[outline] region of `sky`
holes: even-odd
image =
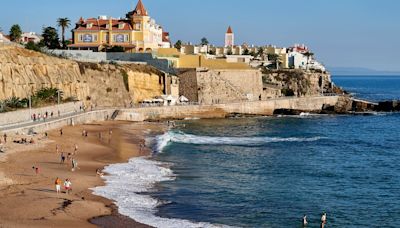
[[[320,61],[329,67],[360,67],[386,71],[400,71],[400,0],[142,0],[150,15],[169,32],[173,42],[180,39],[186,42],[199,43],[202,37],[207,37],[210,42],[217,45],[222,45],[227,27],[231,25],[235,34],[236,44],[244,43],[258,45],[270,44],[280,46],[290,46],[296,43],[303,43],[310,47]],[[31,31],[40,32],[43,26],[55,26],[58,17],[69,17],[74,24],[81,16],[87,18],[102,15],[121,17],[133,9],[138,0],[21,0],[3,2],[0,7],[0,27],[7,34],[12,24],[20,24],[24,31]]]

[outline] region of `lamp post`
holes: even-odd
[[[29,111],[30,117],[32,120],[32,97],[33,96],[29,95]]]
[[[61,92],[58,88],[57,92],[58,98],[57,96],[58,103],[57,107],[58,111],[58,116],[60,116],[60,92]]]

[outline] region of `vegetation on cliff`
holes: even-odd
[[[31,107],[35,108],[36,107],[40,107],[52,105],[57,104],[59,100],[61,102],[59,103],[74,101],[77,99],[74,97],[69,97],[65,99],[63,97],[63,92],[58,90],[57,88],[42,88],[34,93],[31,97],[20,98],[15,96],[8,98],[4,100],[0,100],[0,113],[4,112],[13,111],[23,108],[29,108],[29,102],[31,102]]]

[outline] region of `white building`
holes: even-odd
[[[39,36],[34,32],[24,32],[23,34],[22,32],[21,38],[21,42],[25,44],[31,41],[35,43],[39,43],[41,41],[41,37]]]
[[[0,32],[0,43],[10,43],[10,41],[4,34]]]

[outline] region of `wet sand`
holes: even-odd
[[[155,123],[106,122],[102,123],[63,128],[63,135],[61,136],[59,130],[50,132],[47,139],[43,134],[34,137],[35,143],[30,145],[21,145],[10,142],[13,137],[9,137],[6,146],[6,154],[0,154],[0,227],[133,227],[149,227],[119,214],[116,207],[111,200],[93,195],[90,189],[94,187],[104,185],[103,179],[96,175],[96,170],[110,164],[125,162],[131,157],[148,155],[152,152],[147,148],[141,151],[140,145],[147,133],[158,133],[162,131],[163,125]],[[56,145],[60,147],[59,151],[65,154],[74,153],[74,144],[78,144],[78,151],[74,157],[78,163],[78,169],[72,171],[71,162],[66,159],[65,164],[60,164],[61,159],[60,153],[56,153]],[[63,187],[61,195],[56,193],[54,182],[58,176],[63,182],[67,178],[71,179],[73,192],[66,195]],[[85,128],[88,132],[88,137],[83,137],[82,132]],[[40,167],[37,175],[32,167]],[[15,136],[14,139],[20,139],[22,136]],[[112,129],[112,135],[109,134],[109,129]],[[29,141],[32,137],[27,137]]]

